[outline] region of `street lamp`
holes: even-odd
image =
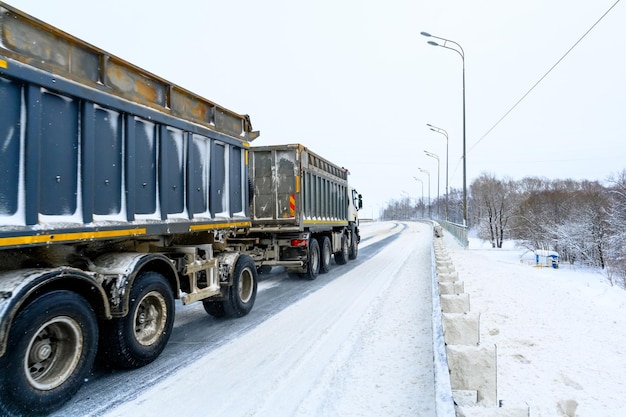
[[[422,204],[422,218],[424,218],[424,192],[423,181],[420,179],[416,177],[412,177],[415,178],[413,179],[421,183],[422,196],[421,200]]]
[[[466,171],[466,138],[465,93],[465,68],[464,51],[460,44],[454,41],[432,35],[426,32],[421,32],[421,35],[434,38],[443,41],[443,45],[433,41],[427,41],[429,45],[442,47],[456,52],[461,56],[462,62],[463,110],[463,208],[463,225],[467,227],[467,194]],[[458,48],[448,46],[449,42]]]
[[[440,195],[440,191],[439,193],[440,187],[440,160],[438,155],[428,151],[424,150],[424,153],[428,156],[433,158],[436,159],[437,163],[437,171],[438,169],[437,176],[437,213],[439,219],[439,213]]]
[[[449,190],[448,186],[449,166],[449,139],[448,134],[446,130],[432,125],[430,124],[426,124],[430,129],[435,132],[444,135],[446,140],[446,181],[445,192],[446,196],[445,213],[445,218],[448,222],[448,198]]]
[[[417,169],[423,173],[426,173],[428,176],[428,194],[429,200],[428,198],[429,206],[429,218],[433,219],[432,218],[431,205],[431,201],[430,182],[430,175],[429,171],[422,168],[419,168]]]

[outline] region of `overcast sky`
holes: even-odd
[[[12,0],[7,3],[151,72],[237,112],[250,115],[254,128],[262,134],[252,145],[300,143],[351,171],[350,182],[364,195],[366,217],[377,214],[392,199],[421,197],[422,189],[414,177],[423,178],[427,197],[427,177],[418,167],[430,172],[432,198],[437,196],[437,160],[424,154],[424,149],[440,156],[440,194],[445,192],[446,137],[428,130],[427,123],[446,129],[449,135],[449,187],[462,188],[462,59],[455,51],[427,45],[428,38],[418,35],[423,31],[458,42],[465,50],[467,185],[483,172],[518,179],[529,176],[601,180],[626,168],[626,2],[618,4],[496,128],[483,138],[486,132],[619,0],[377,0],[185,0],[173,1],[113,0],[93,3],[81,0]]]

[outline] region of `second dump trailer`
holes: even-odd
[[[362,205],[361,195],[348,184],[348,170],[333,163],[300,144],[292,144],[249,148],[249,169],[250,187],[252,191],[250,214],[252,224],[242,242],[248,242],[247,252],[263,270],[279,265],[300,273],[310,279],[315,279],[320,272],[328,272],[333,254],[336,264],[343,264],[357,257],[360,238],[358,212]]]

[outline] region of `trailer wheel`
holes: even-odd
[[[225,317],[226,313],[224,309],[224,301],[222,300],[217,301],[211,299],[203,300],[203,306],[206,312],[210,315],[216,318],[221,318]]]
[[[349,250],[349,256],[348,256],[350,260],[354,260],[357,258],[358,254],[358,241],[356,233],[352,230],[350,233],[351,236]]]
[[[263,265],[257,268],[257,273],[260,274],[269,274],[272,270],[273,267],[270,265]]]
[[[308,256],[307,271],[301,275],[308,280],[315,280],[319,274],[320,270],[320,247],[317,240],[313,238],[310,238],[308,244]]]
[[[163,275],[155,272],[146,272],[137,277],[130,291],[130,304],[128,314],[124,317],[112,320],[106,327],[106,332],[101,340],[102,346],[106,355],[105,360],[117,367],[129,369],[137,368],[145,365],[157,358],[165,347],[171,334],[174,320],[174,298],[171,288]]]
[[[322,273],[326,273],[330,270],[330,266],[332,253],[331,240],[326,236],[320,237],[319,245],[321,249],[321,253],[320,272]]]
[[[254,304],[257,291],[257,275],[256,266],[253,259],[247,255],[240,255],[235,266],[235,270],[233,276],[233,283],[229,290],[228,298],[223,302],[224,316],[229,317],[240,317],[244,316],[250,312]]]
[[[349,256],[349,247],[347,239],[347,235],[343,234],[341,240],[341,250],[338,252],[334,253],[334,257],[335,261],[338,265],[343,265],[347,263]]]
[[[18,314],[12,326],[8,341],[8,349],[2,363],[0,375],[0,395],[1,407],[12,413],[29,415],[47,413],[58,408],[71,398],[82,385],[92,367],[96,353],[98,336],[97,323],[94,311],[85,299],[79,295],[68,291],[54,291],[38,298]]]

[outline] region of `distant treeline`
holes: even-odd
[[[501,248],[505,239],[514,239],[530,249],[546,249],[558,251],[561,261],[603,268],[613,284],[617,282],[623,285],[626,281],[626,170],[610,178],[605,184],[596,181],[556,180],[532,177],[520,180],[500,179],[491,174],[483,174],[471,183],[468,192],[468,225],[480,238],[489,242],[495,248]],[[381,213],[381,218],[404,220],[419,218],[447,219],[456,223],[462,223],[462,190],[452,189],[447,197],[443,196],[431,202],[406,198],[390,202]]]

